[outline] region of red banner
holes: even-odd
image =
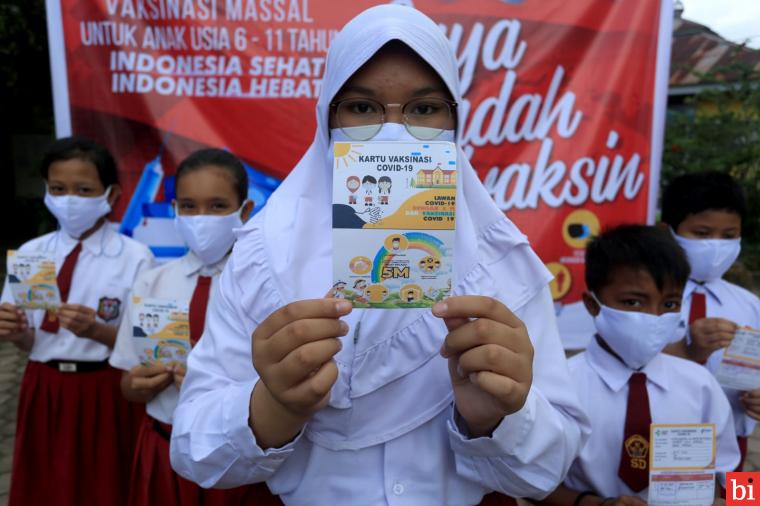
[[[583,289],[583,249],[588,238],[604,227],[623,222],[645,222],[652,219],[659,168],[670,40],[671,2],[528,0],[417,0],[413,5],[437,21],[456,49],[465,99],[459,110],[466,118],[462,144],[498,206],[528,235],[533,246],[557,277],[551,288],[556,301],[565,304],[577,302]],[[48,0],[59,135],[71,131],[100,139],[117,155],[126,194],[130,195],[147,169],[147,163],[159,155],[164,175],[171,175],[178,160],[202,146],[227,147],[258,171],[282,180],[311,142],[315,125],[314,108],[330,40],[343,24],[359,12],[379,2],[363,0]],[[151,199],[163,200],[163,187]],[[125,198],[117,212],[123,212],[128,202]]]

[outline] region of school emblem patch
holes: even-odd
[[[121,301],[117,298],[102,297],[99,301],[97,312],[97,316],[107,323],[118,318],[120,314]]]
[[[647,469],[647,456],[649,448],[649,443],[646,438],[642,437],[641,435],[635,434],[627,439],[625,442],[625,448],[630,460],[631,467],[635,469]]]

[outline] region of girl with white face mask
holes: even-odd
[[[651,450],[649,438],[650,423],[715,423],[717,444],[715,467],[718,474],[733,470],[739,458],[732,418],[728,403],[720,387],[711,375],[701,367],[660,352],[679,330],[682,294],[689,272],[689,266],[683,253],[667,231],[657,228],[638,225],[625,225],[605,232],[590,242],[586,252],[586,283],[588,291],[583,294],[584,306],[594,318],[597,334],[586,350],[570,359],[571,385],[575,386],[591,419],[591,437],[570,469],[564,483],[540,504],[547,506],[575,505],[646,506],[649,481],[648,457]],[[718,478],[725,487],[725,474]]]
[[[210,306],[207,332],[190,357],[172,434],[172,464],[179,473],[206,486],[229,486],[263,481],[289,505],[477,504],[490,490],[521,497],[545,494],[558,483],[586,437],[584,419],[568,381],[548,287],[550,276],[523,236],[492,201],[463,152],[458,148],[457,220],[453,296],[432,309],[388,310],[353,310],[346,300],[324,298],[332,285],[332,215],[330,145],[334,140],[453,140],[462,126],[456,105],[460,100],[456,58],[448,41],[434,21],[410,7],[383,4],[363,12],[344,27],[331,44],[317,109],[317,128],[312,145],[260,213],[245,226],[220,281],[219,298]]]
[[[688,331],[678,336],[679,340],[667,348],[668,352],[704,365],[714,373],[722,359],[725,348],[729,345],[736,331],[741,327],[760,329],[760,299],[753,293],[724,279],[724,275],[739,256],[741,248],[742,223],[748,209],[742,187],[727,174],[716,172],[705,172],[684,175],[672,181],[662,195],[662,220],[670,229],[677,241],[686,252],[692,271],[685,289],[682,317],[688,324]],[[760,389],[747,392],[725,389],[732,406],[740,446],[746,455],[747,440],[760,417]]]
[[[13,297],[6,282],[0,307],[0,340],[12,342],[30,353],[20,392],[14,461],[9,505],[39,504],[77,505],[84,504],[124,504],[129,480],[129,468],[123,464],[131,461],[141,408],[117,395],[121,373],[107,365],[129,291],[137,275],[152,265],[154,258],[146,246],[117,233],[106,219],[120,195],[116,166],[113,158],[105,148],[86,138],[72,137],[56,141],[44,155],[42,173],[46,183],[45,204],[58,221],[60,229],[27,242],[18,249],[23,252],[46,254],[54,259],[62,302],[56,311],[22,311],[13,304]],[[56,486],[39,486],[53,482]]]
[[[242,226],[251,214],[254,204],[247,199],[248,185],[247,174],[242,164],[234,155],[219,149],[206,149],[195,152],[181,162],[175,174],[176,197],[173,203],[176,215],[176,227],[190,249],[186,255],[146,272],[135,283],[132,294],[144,298],[157,298],[189,303],[190,340],[193,345],[201,338],[205,325],[206,310],[235,239],[235,230]],[[167,367],[159,365],[141,365],[133,337],[134,325],[139,325],[139,314],[130,306],[128,315],[121,325],[110,363],[123,371],[121,391],[129,401],[145,403],[146,409],[136,447],[137,457],[134,462],[128,504],[137,506],[157,504],[168,505],[207,505],[280,504],[263,485],[225,490],[206,490],[178,476],[171,468],[169,460],[169,438],[173,416],[185,371],[183,367]]]

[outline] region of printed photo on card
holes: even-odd
[[[455,144],[447,142],[335,142],[334,147],[333,198],[333,277],[332,296],[349,300],[355,307],[374,308],[415,308],[430,307],[450,294],[453,275],[457,173]]]
[[[185,366],[191,347],[189,336],[188,303],[175,300],[133,297],[131,309],[132,335],[140,360],[144,365],[159,363],[166,366]]]
[[[737,330],[731,343],[726,349],[715,373],[716,378],[723,387],[746,391],[760,388],[760,331],[755,329],[742,328]]]
[[[656,506],[711,506],[715,498],[715,494],[716,428],[715,424],[652,424],[650,428],[651,449],[650,454],[650,481],[648,493],[648,504]]]
[[[55,260],[52,254],[44,252],[21,252],[10,249],[7,254],[7,278],[15,304],[23,309],[56,309],[61,303],[59,290],[57,285]]]

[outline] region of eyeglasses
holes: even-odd
[[[404,124],[407,130],[411,135],[420,140],[432,140],[445,130],[451,128],[454,112],[457,106],[456,102],[438,98],[420,98],[412,100],[404,104],[393,103],[384,105],[375,100],[366,98],[348,98],[331,103],[330,107],[335,110],[335,116],[338,127],[350,138],[357,141],[366,141],[377,135],[385,121],[386,108],[396,107],[401,108]]]

